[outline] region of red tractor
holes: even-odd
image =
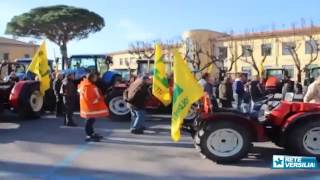
[[[274,93],[281,93],[282,89],[283,81],[285,78],[285,76],[289,75],[287,70],[283,68],[270,68],[265,70],[264,78],[266,82],[265,83],[265,88],[267,92]]]
[[[22,78],[25,74],[27,67],[25,64],[21,64],[16,62],[12,62],[8,63],[4,63],[0,64],[0,111],[6,108],[12,109],[18,113],[20,117],[26,118],[27,117],[33,117],[37,116],[42,109],[43,103],[43,97],[40,93],[39,88],[39,81],[29,80],[22,80]]]
[[[213,112],[201,114],[200,118],[195,121],[194,129],[196,133],[194,133],[194,143],[197,150],[204,156],[209,159],[218,163],[229,163],[238,161],[247,156],[253,146],[253,142],[262,142],[270,140],[279,146],[294,154],[320,157],[320,104],[314,104],[299,102],[294,102],[280,101],[281,95],[277,98],[269,98],[253,104],[250,112],[244,113],[230,109],[219,109]]]

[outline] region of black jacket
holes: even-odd
[[[263,89],[259,81],[252,81],[250,84],[250,90],[249,88],[250,94],[250,95],[253,101],[256,101],[264,97],[264,94]]]
[[[227,82],[222,82],[219,87],[219,99],[220,99],[227,101],[231,101],[229,102],[233,101],[233,93],[232,84]]]
[[[74,103],[76,99],[77,94],[77,90],[73,81],[71,80],[67,80],[69,79],[65,78],[62,83],[61,90],[60,88],[60,93],[61,93],[63,97],[64,103],[70,104],[70,105]]]

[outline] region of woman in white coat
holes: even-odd
[[[304,97],[304,102],[309,103],[320,103],[320,77],[318,77],[314,82],[309,85],[306,93]]]

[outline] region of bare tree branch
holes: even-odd
[[[295,41],[293,42],[297,45],[294,46],[290,46],[288,43],[286,47],[290,54],[298,72],[297,75],[297,79],[299,83],[301,83],[302,77],[302,71],[307,71],[311,64],[315,62],[318,58],[319,54],[319,43],[317,39],[315,38],[314,33],[314,28],[312,24],[310,27],[308,27],[310,31],[309,31],[307,36],[306,45],[308,45],[310,49],[310,58],[306,64],[302,68],[302,62],[301,58],[298,53],[299,48],[300,48],[302,43],[299,43],[299,40],[296,40],[296,38],[294,38]],[[293,26],[293,31],[295,31],[294,27]]]
[[[142,41],[136,41],[138,42],[131,43],[129,46],[129,53],[132,54],[133,54],[138,56],[138,59],[152,59],[155,53],[154,50],[154,43],[149,43]]]

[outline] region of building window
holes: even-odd
[[[9,59],[9,53],[4,53],[3,56],[3,60],[4,60],[8,61]]]
[[[315,40],[307,40],[309,41],[305,41],[305,52],[306,54],[317,53],[315,52],[319,51],[319,43]]]
[[[249,45],[243,45],[242,48],[242,54],[244,57],[248,57],[251,56],[252,52],[252,47]]]
[[[30,55],[29,54],[25,54],[24,57],[25,58],[30,58]]]
[[[295,42],[283,42],[282,45],[282,55],[291,55],[290,51],[292,50],[290,49],[295,49],[296,47],[296,46]]]
[[[261,55],[264,56],[271,56],[272,54],[272,46],[269,42],[268,44],[262,44],[261,47]]]
[[[218,51],[219,55],[219,58],[222,59],[226,59],[228,55],[228,48],[226,47],[219,47],[218,49],[219,53]]]
[[[123,65],[123,58],[120,58],[119,61],[119,65]]]

